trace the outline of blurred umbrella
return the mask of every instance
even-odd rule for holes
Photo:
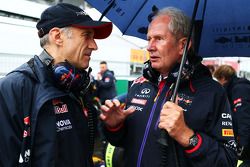
[[[195,26],[198,33],[196,49],[202,57],[222,57],[227,56],[250,57],[250,10],[248,9],[250,5],[250,0],[200,0],[197,14],[195,18],[196,22]],[[146,39],[147,27],[152,18],[159,9],[168,6],[173,6],[182,9],[187,15],[191,16],[194,8],[195,0],[86,0],[90,5],[100,11],[118,27],[123,34],[133,36],[144,39]],[[109,6],[111,9],[107,10]],[[106,14],[104,12],[106,8]]]

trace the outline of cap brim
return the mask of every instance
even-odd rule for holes
[[[89,29],[94,29],[95,32],[94,37],[96,39],[104,39],[111,35],[113,25],[112,24],[111,22],[94,21],[85,21],[87,22],[74,24],[72,26],[80,28]]]

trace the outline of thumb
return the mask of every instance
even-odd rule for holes
[[[135,111],[135,107],[134,106],[130,106],[128,109],[124,110],[124,113],[126,116],[131,114]]]

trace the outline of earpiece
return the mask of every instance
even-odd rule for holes
[[[85,93],[88,89],[90,85],[91,81],[90,74],[92,70],[91,68],[87,69],[89,70],[87,71],[83,69],[77,69],[66,60],[63,62],[53,65],[53,59],[52,57],[48,55],[46,51],[43,51],[45,52],[39,55],[39,59],[45,64],[48,69],[49,73],[50,72],[56,86],[61,89],[67,92],[76,92]]]
[[[54,78],[55,82],[59,87],[60,88],[66,91],[79,92],[83,91],[84,92],[88,89],[91,81],[90,76],[92,70],[90,67],[88,71],[84,70],[80,70],[71,65],[69,62],[65,61],[52,66],[52,71]]]
[[[158,82],[158,77],[159,79],[160,74],[159,72],[152,68],[150,60],[149,60],[145,62],[144,61],[143,76],[143,77],[147,79],[151,82],[156,83]]]
[[[193,59],[199,59],[195,57],[196,58],[194,58],[188,61],[187,59],[187,61],[183,68],[181,77],[181,81],[184,81],[190,79],[190,78],[194,72],[194,71],[196,67],[199,63],[202,60],[196,60],[194,61]],[[143,76],[150,81],[154,83],[157,83],[159,78],[160,74],[159,72],[152,68],[150,60],[146,60],[148,61],[144,62]],[[171,71],[169,76],[168,79],[173,80],[170,82],[175,82],[175,81],[177,78],[180,65],[181,64],[177,63],[176,64]]]

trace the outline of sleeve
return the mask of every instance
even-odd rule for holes
[[[113,86],[115,82],[115,80],[114,75],[110,72],[109,72],[105,73],[105,74],[102,79],[102,80],[97,81],[98,88],[108,88]]]
[[[123,124],[118,127],[114,129],[107,128],[107,127],[103,122],[102,124],[103,130],[105,135],[107,139],[111,144],[115,146],[122,147],[124,142],[123,140],[126,132],[126,126]]]
[[[232,119],[230,106],[225,93],[223,94],[217,95],[212,99],[208,99],[209,97],[207,95],[207,101],[211,101],[211,108],[208,106],[205,108],[201,106],[199,107],[203,108],[203,112],[210,110],[210,112],[206,121],[205,127],[202,129],[198,128],[194,129],[197,133],[199,138],[199,142],[197,146],[190,150],[185,150],[185,154],[190,160],[191,166],[200,167],[223,167],[221,166],[230,167],[235,167],[237,162],[236,149],[236,143],[234,137],[233,129],[232,124]]]
[[[5,78],[0,81],[0,120],[1,124],[0,129],[0,166],[9,167],[18,166],[19,158],[21,152],[21,148],[24,132],[24,121],[25,121],[22,108],[25,106],[28,106],[30,100],[27,94],[24,90],[22,86],[22,81],[20,81],[18,77],[13,77],[8,79]]]
[[[241,159],[245,159],[247,155],[249,159],[250,156],[250,109],[250,84],[237,84],[232,90],[232,96],[233,110],[234,118],[236,119],[235,121],[237,125],[237,130],[238,130],[237,134],[237,138],[239,146],[241,147],[243,146],[244,147],[243,152],[239,152],[241,153],[239,154]]]

